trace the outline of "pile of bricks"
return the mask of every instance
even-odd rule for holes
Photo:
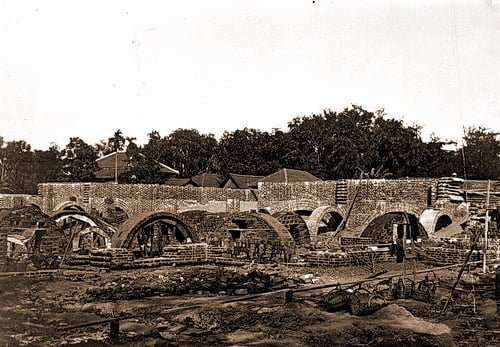
[[[121,248],[113,248],[111,249],[97,249],[91,250],[89,254],[85,255],[73,254],[65,260],[65,264],[71,266],[81,266],[88,265],[97,267],[114,268],[121,268],[129,266],[134,260],[134,255],[130,250]]]
[[[382,249],[348,252],[334,252],[312,251],[300,256],[306,264],[312,266],[340,267],[343,266],[354,266],[373,261],[377,263],[391,261],[392,257],[388,248],[380,248]]]
[[[239,258],[256,260],[260,262],[273,261],[283,262],[288,260],[289,255],[286,248],[282,244],[281,242],[268,240],[269,241],[246,239],[248,240],[234,242],[228,246],[228,251],[230,258]]]
[[[202,243],[202,244],[197,243],[195,244],[190,244],[180,245],[172,246],[174,245],[164,247],[162,253],[162,258],[165,258],[174,260],[202,260],[206,258],[207,254],[207,245]]]

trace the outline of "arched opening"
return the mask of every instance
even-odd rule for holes
[[[127,220],[129,219],[129,216],[125,210],[118,206],[108,206],[101,214],[102,219],[106,221],[106,222],[115,226],[118,226],[122,224]]]
[[[176,245],[194,242],[191,231],[187,225],[177,217],[167,212],[154,212],[156,213],[143,214],[137,215],[123,223],[118,231],[113,237],[113,243],[114,247],[121,247],[131,249],[137,257],[156,257],[162,255],[164,247],[170,245]]]
[[[324,205],[326,206],[321,206],[315,209],[307,221],[308,228],[312,238],[314,242],[319,242],[318,236],[322,234],[321,241],[326,241],[324,240],[335,236],[337,230],[343,221],[344,218],[341,210],[334,206]]]
[[[408,224],[411,226],[407,230],[406,239],[428,238],[424,228],[420,223],[415,215],[402,212],[389,212],[373,219],[362,232],[361,237],[372,238],[375,242],[384,243],[389,243],[393,241],[393,232],[394,224]],[[399,228],[397,233],[399,233],[401,228]]]
[[[72,246],[73,252],[77,252],[84,253],[91,249],[97,249],[110,248],[111,246],[110,236],[105,234],[102,230],[96,227],[89,227],[79,231],[77,234],[73,236]]]
[[[267,208],[262,208],[257,211],[260,213],[262,213],[270,215],[269,209]]]
[[[295,213],[302,217],[308,217],[312,215],[313,210],[307,209],[298,209],[294,210]]]
[[[111,248],[111,235],[115,232],[113,228],[102,221],[84,212],[75,210],[62,210],[52,215],[53,219],[64,233],[69,237],[72,238],[72,248],[73,252],[86,253],[91,249],[100,248]]]
[[[436,232],[452,224],[452,219],[447,215],[442,215],[437,219],[436,223],[434,232],[435,231]]]
[[[343,218],[339,213],[332,211],[325,213],[318,226],[318,230],[317,234],[319,235],[323,233],[331,232],[335,232],[342,222]]]
[[[295,250],[296,242],[292,237],[288,229],[274,217],[270,215],[261,213],[251,213],[243,212],[231,215],[224,221],[212,235],[213,238],[218,240],[220,246],[227,247],[230,251],[231,256],[249,259],[254,259],[259,262],[287,260]]]
[[[62,208],[63,211],[79,211],[83,212],[84,210],[83,208],[78,205],[74,204],[70,204],[72,205],[68,205]]]

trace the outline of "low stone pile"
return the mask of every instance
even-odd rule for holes
[[[242,295],[259,293],[293,287],[303,280],[299,279],[289,279],[274,273],[270,274],[262,271],[252,270],[244,272],[219,268],[214,270],[171,273],[164,275],[159,272],[140,275],[134,277],[125,275],[100,286],[87,289],[84,298],[87,302],[99,300],[122,300],[139,299],[154,296],[196,294]]]

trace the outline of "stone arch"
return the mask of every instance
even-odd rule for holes
[[[412,235],[422,238],[427,238],[427,234],[424,227],[423,227],[418,218],[419,214],[414,212],[403,211],[395,209],[377,213],[377,214],[370,219],[369,223],[365,224],[359,237],[373,238],[375,242],[380,242],[384,243],[388,242],[392,242],[393,234],[392,227],[393,223],[399,223],[410,224]],[[410,238],[409,234],[407,234],[407,238]]]
[[[286,227],[297,245],[298,246],[308,246],[311,242],[311,236],[309,230],[305,221],[300,215],[294,212],[278,212],[273,215],[280,223]]]
[[[323,223],[325,224],[324,220],[327,215],[330,215],[330,221],[333,217],[336,223],[332,223],[329,227],[332,231],[336,231],[344,219],[345,219],[346,213],[345,209],[342,207],[331,206],[325,205],[327,206],[321,206],[315,209],[309,218],[307,224],[312,240],[315,242],[321,227]]]
[[[432,209],[426,209],[421,213],[419,220],[424,227],[428,234],[432,234],[442,228],[452,224],[453,222],[453,218],[451,214],[445,211],[441,211]]]
[[[85,208],[79,204],[75,201],[64,201],[56,206],[53,210],[52,213],[57,212],[63,210],[72,210],[85,211]]]
[[[193,241],[195,238],[187,224],[179,218],[179,216],[166,212],[144,212],[133,216],[122,224],[112,238],[112,246],[119,248],[131,248],[134,242],[134,238],[145,228],[151,227],[153,224],[158,222],[163,223],[174,229],[175,237],[180,241],[189,243]]]

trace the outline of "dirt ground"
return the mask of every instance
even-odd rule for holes
[[[411,299],[399,299],[369,316],[355,316],[345,311],[327,312],[319,305],[318,296],[330,289],[294,293],[292,302],[284,303],[284,291],[278,291],[252,299],[227,290],[214,291],[213,274],[220,273],[221,269],[214,266],[170,267],[143,270],[106,272],[94,269],[87,271],[65,271],[58,276],[48,279],[29,278],[21,276],[0,278],[0,346],[7,346],[265,346],[464,346],[470,344],[478,346],[500,346],[500,324],[497,313],[497,304],[491,294],[461,289],[454,303],[445,315],[440,314],[441,302],[432,304]],[[225,269],[242,274],[257,270],[282,276],[286,281],[279,280],[280,285],[295,288],[362,279],[369,275],[361,269],[353,267],[330,269],[305,267],[301,269],[275,265]],[[96,322],[120,316],[120,333],[118,339],[109,339],[110,323],[104,322],[82,327],[74,327],[91,322]],[[456,271],[442,270],[436,272],[436,276],[450,283],[456,276]],[[386,264],[378,266],[391,272],[401,270],[396,264]],[[196,290],[186,291],[190,281],[197,281]],[[443,298],[447,295],[448,289],[444,286],[438,290]],[[427,267],[419,263],[418,269]],[[241,301],[231,301],[240,298],[246,299]]]

